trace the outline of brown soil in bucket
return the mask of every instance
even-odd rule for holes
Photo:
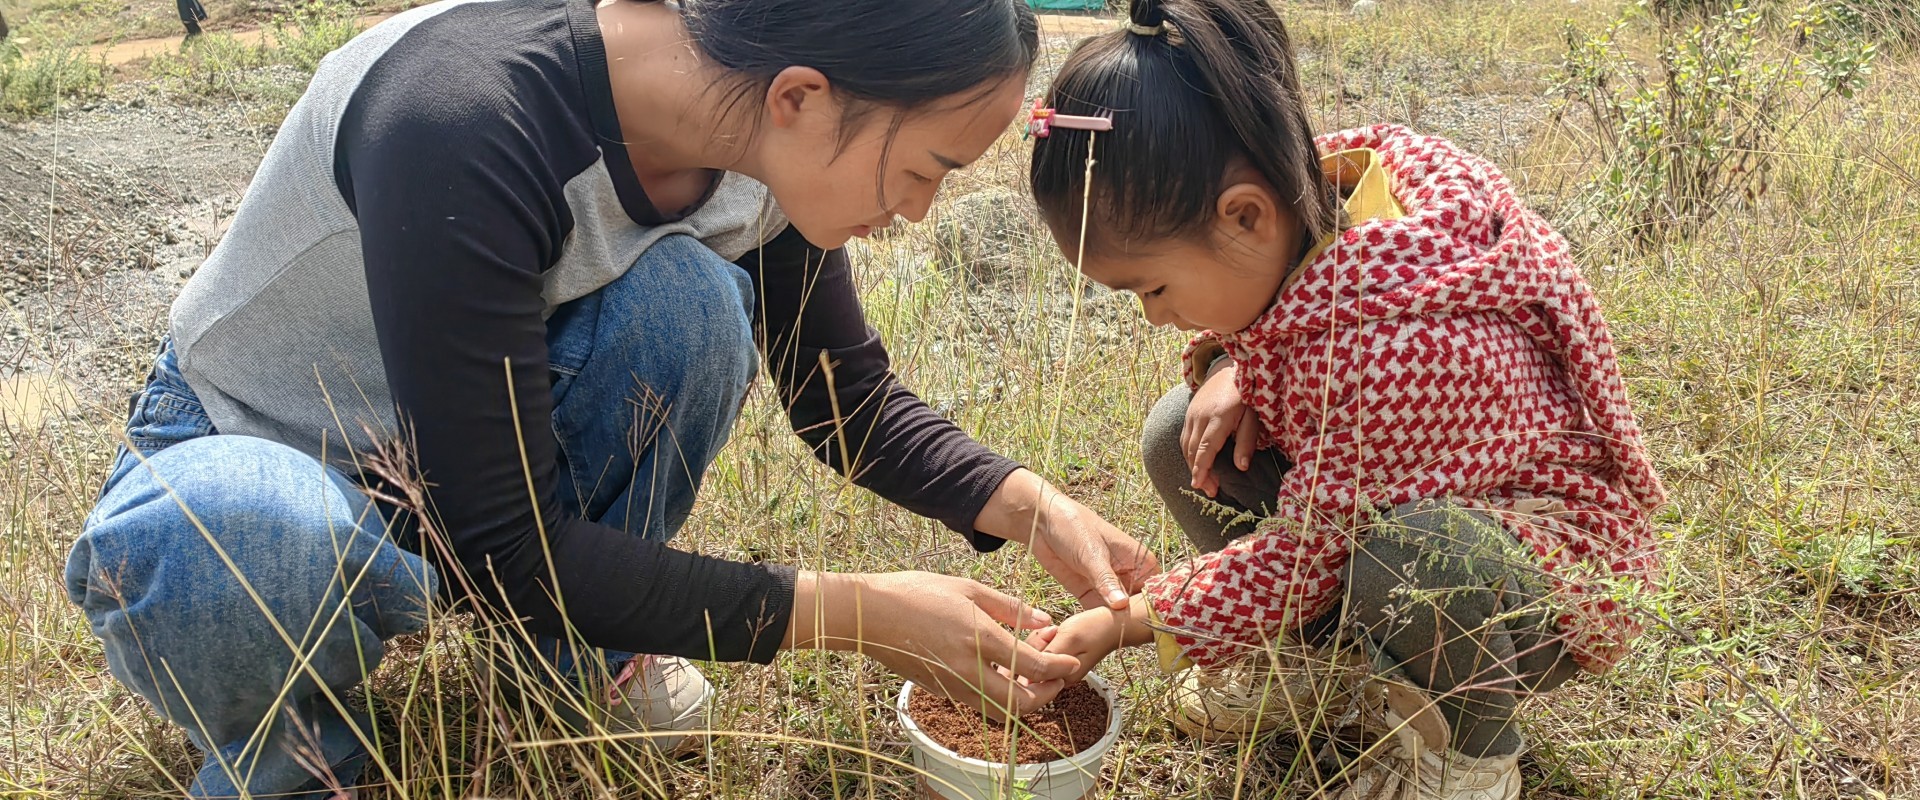
[[[1016,764],[1044,763],[1082,752],[1104,737],[1109,721],[1109,710],[1105,699],[1090,685],[1082,681],[1062,691],[1053,702],[1020,718],[1021,725],[1013,726],[987,721],[980,713],[917,687],[908,701],[909,716],[929,738],[962,756],[996,763],[1003,762],[1009,751],[1009,737],[1015,739]]]

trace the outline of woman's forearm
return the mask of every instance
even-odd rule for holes
[[[848,651],[860,650],[863,643],[885,641],[891,634],[887,623],[900,612],[901,604],[891,592],[891,575],[802,571],[796,575],[791,617],[780,649],[810,649]]]
[[[851,576],[803,570],[796,574],[790,621],[781,645],[782,650],[813,649],[848,649],[853,644],[845,636],[846,632],[839,629],[842,616],[840,609],[849,590],[846,584]]]
[[[1044,526],[1047,520],[1041,510],[1047,505],[1067,498],[1036,473],[1021,467],[1010,474],[990,497],[976,519],[975,529],[982,533],[1029,545],[1034,534]]]

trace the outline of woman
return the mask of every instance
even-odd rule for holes
[[[612,718],[647,728],[693,728],[709,688],[679,657],[768,662],[779,648],[861,648],[911,680],[947,688],[975,706],[1030,706],[1076,663],[1026,647],[1000,625],[1043,626],[1046,618],[975,582],[930,574],[840,575],[698,557],[663,545],[686,519],[704,470],[724,442],[761,356],[796,429],[821,459],[892,501],[964,532],[981,551],[1015,539],[1083,601],[1118,606],[1156,565],[1138,544],[1028,471],[972,442],[893,379],[884,349],[862,319],[841,244],[900,218],[921,219],[945,175],[981,156],[1014,116],[1037,45],[1035,18],[1019,0],[685,0],[681,3],[451,0],[395,16],[327,58],[268,152],[228,234],[173,306],[169,340],[130,412],[128,441],[67,565],[68,589],[103,641],[111,670],[210,754],[190,791],[196,796],[314,792],[349,782],[365,759],[359,725],[332,700],[378,665],[382,639],[420,629],[431,595],[470,599],[523,625],[531,673],[582,684],[616,672]],[[369,453],[398,441],[416,461],[430,523],[416,525],[365,499]],[[576,665],[579,643],[609,652]]]

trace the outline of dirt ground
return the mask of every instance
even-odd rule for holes
[[[271,138],[272,130],[249,127],[247,109],[229,105],[179,106],[148,89],[134,86],[116,89],[106,101],[52,121],[0,126],[0,292],[8,312],[0,330],[0,377],[38,376],[20,379],[43,387],[31,393],[57,397],[63,393],[46,389],[50,382],[68,384],[81,409],[102,403],[115,408],[141,373],[162,329],[167,304],[217,240]]]
[[[0,399],[0,417],[29,422],[66,412],[97,410],[111,415],[138,379],[163,329],[167,305],[223,232],[275,130],[260,125],[253,109],[233,104],[179,104],[137,81],[117,84],[106,100],[46,122],[0,123],[0,291],[9,312],[0,323]],[[180,37],[169,36],[102,44],[92,50],[121,67],[178,47]],[[1115,23],[1104,17],[1047,14],[1040,17],[1043,34],[1056,43],[1104,31]],[[228,32],[256,40],[265,34],[239,19]],[[359,19],[366,28],[393,15],[382,12]]]

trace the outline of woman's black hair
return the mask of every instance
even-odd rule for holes
[[[1087,246],[1103,248],[1194,234],[1211,217],[1229,167],[1238,158],[1255,167],[1300,220],[1311,242],[1331,231],[1336,221],[1330,187],[1322,174],[1288,33],[1269,0],[1133,0],[1129,10],[1131,26],[1084,41],[1072,53],[1051,85],[1046,103],[1061,114],[1112,117],[1113,130],[1098,133],[1054,127],[1047,138],[1036,138],[1030,174],[1032,189],[1043,216],[1077,230],[1086,186],[1085,162],[1090,137],[1095,146]]]
[[[906,113],[950,97],[962,106],[989,92],[998,79],[1030,70],[1038,51],[1038,20],[1023,0],[677,0],[682,19],[702,54],[742,79],[730,87],[729,110],[761,95],[779,72],[794,65],[813,67],[828,77],[835,92],[848,106],[843,132],[853,127],[849,123],[880,106]]]

